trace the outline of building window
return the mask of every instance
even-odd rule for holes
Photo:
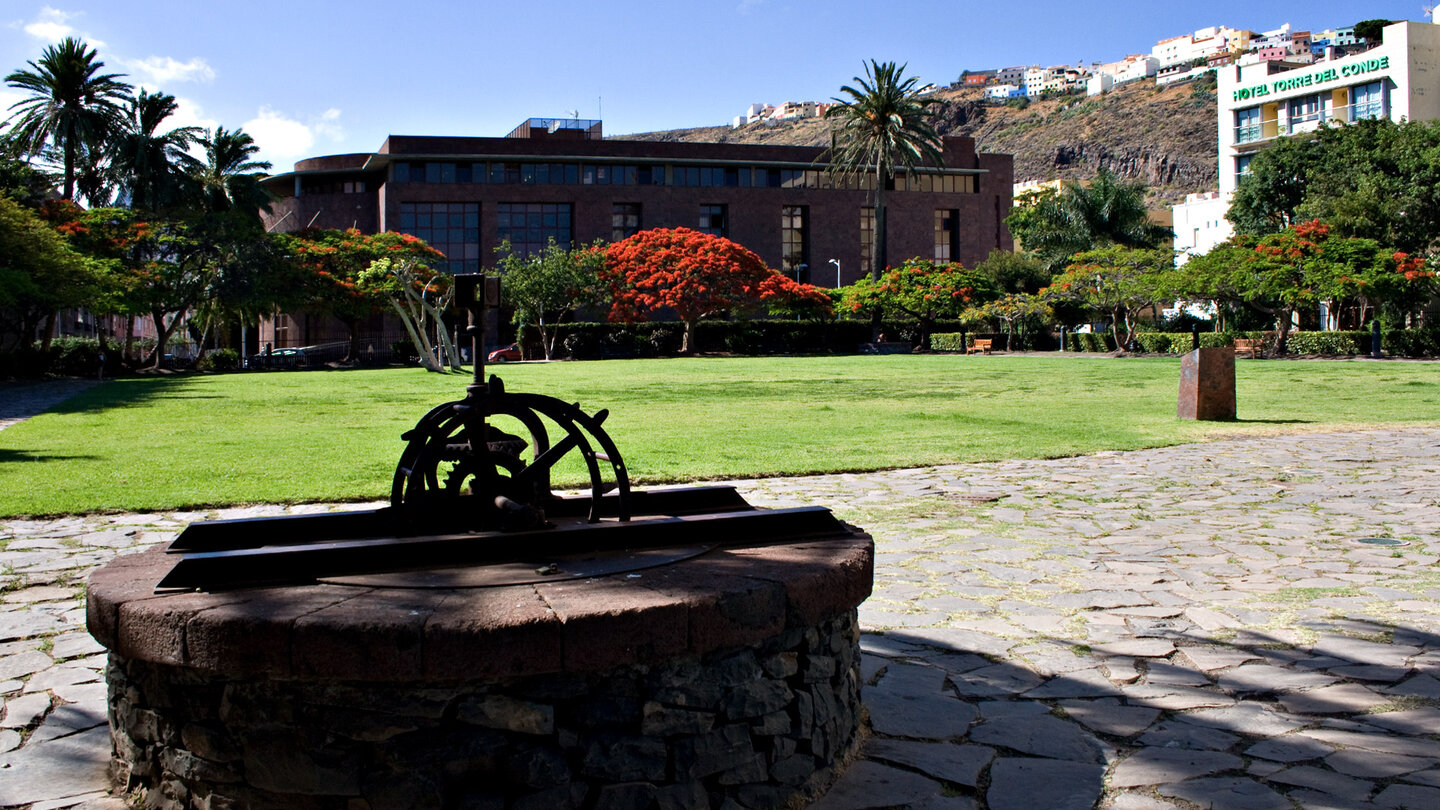
[[[952,262],[959,253],[958,210],[954,209],[936,209],[934,219],[934,264],[938,265]]]
[[[728,222],[726,205],[720,204],[702,204],[699,208],[699,217],[698,230],[705,233],[722,237],[728,237]]]
[[[783,206],[781,216],[782,236],[782,272],[800,282],[809,283],[808,231],[808,206]]]
[[[1235,158],[1235,173],[1237,185],[1247,177],[1251,176],[1251,165],[1254,155],[1242,155]]]
[[[860,215],[860,236],[861,250],[860,265],[863,275],[869,275],[873,271],[872,254],[874,244],[875,224],[875,209],[871,207],[862,207]]]
[[[1288,105],[1289,119],[1289,124],[1292,130],[1299,125],[1321,119],[1321,100],[1319,95],[1315,94],[1290,100]]]
[[[541,252],[552,238],[560,247],[570,248],[572,241],[572,206],[567,203],[500,203],[497,207],[497,241],[509,241],[514,255],[527,258]]]
[[[1352,120],[1369,119],[1377,119],[1386,117],[1384,100],[1385,96],[1385,89],[1383,80],[1357,86],[1352,89]]]
[[[612,229],[611,242],[618,242],[638,232],[641,226],[641,203],[613,203],[612,208]]]
[[[1235,143],[1246,143],[1258,141],[1262,138],[1261,111],[1259,106],[1235,111],[1236,125]]]
[[[445,255],[446,260],[437,264],[435,269],[449,273],[477,273],[480,269],[480,252],[479,203],[400,203],[400,231],[420,238]]]

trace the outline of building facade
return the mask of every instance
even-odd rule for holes
[[[447,272],[476,272],[495,263],[495,249],[507,240],[520,255],[540,251],[551,238],[563,245],[620,240],[642,229],[683,226],[724,236],[749,248],[771,266],[797,280],[830,286],[838,280],[831,259],[840,263],[838,282],[851,283],[868,271],[873,222],[873,176],[848,179],[830,174],[819,147],[631,141],[602,138],[600,121],[532,118],[505,138],[390,136],[376,152],[318,157],[297,162],[294,171],[270,177],[265,184],[279,197],[267,218],[267,227],[281,232],[313,227],[405,232],[423,239],[447,255]],[[943,165],[897,176],[887,198],[890,263],[918,256],[975,265],[995,249],[1011,249],[1012,239],[1003,221],[1010,211],[1013,168],[1010,155],[978,154],[970,137],[943,138]],[[311,334],[289,338],[278,347],[322,339]]]
[[[1394,121],[1426,121],[1440,118],[1440,35],[1440,24],[1399,21],[1385,28],[1382,45],[1310,64],[1282,60],[1221,67],[1217,70],[1218,196],[1200,195],[1175,209],[1176,223],[1186,223],[1183,235],[1177,224],[1177,237],[1183,236],[1188,254],[1199,255],[1234,234],[1229,222],[1214,212],[1226,210],[1239,181],[1247,174],[1253,157],[1276,139],[1367,118],[1388,118]],[[1194,205],[1195,211],[1181,210]]]

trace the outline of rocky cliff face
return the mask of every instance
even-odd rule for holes
[[[1153,205],[1180,201],[1186,193],[1213,190],[1216,185],[1216,108],[1212,81],[1156,89],[1151,82],[1136,82],[1096,97],[1068,97],[1035,101],[1022,108],[987,104],[980,90],[968,89],[940,91],[933,121],[941,133],[974,137],[981,151],[1013,154],[1017,180],[1092,179],[1102,168],[1147,185]],[[738,129],[716,127],[622,136],[627,139],[704,142],[806,145],[828,145],[830,131],[823,121],[812,119],[771,125],[757,124]]]

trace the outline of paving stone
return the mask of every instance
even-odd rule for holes
[[[1130,793],[1124,793],[1110,799],[1107,810],[1179,810],[1179,805],[1150,796]]]
[[[1126,687],[1122,693],[1125,700],[1132,705],[1144,706],[1165,710],[1181,710],[1201,708],[1230,706],[1235,703],[1234,698],[1208,690],[1178,686],[1140,684]]]
[[[1245,750],[1246,755],[1278,762],[1287,763],[1303,761],[1325,757],[1336,750],[1333,746],[1312,738],[1292,735],[1280,738],[1262,741]]]
[[[1400,696],[1417,697],[1433,700],[1440,700],[1440,680],[1426,674],[1418,674],[1408,679],[1382,691]]]
[[[1179,798],[1199,806],[1229,810],[1294,810],[1291,802],[1279,793],[1251,779],[1240,777],[1212,777],[1189,780],[1177,784],[1159,786],[1156,791],[1162,795]]]
[[[977,743],[1010,749],[1021,753],[1076,762],[1104,762],[1107,747],[1097,739],[1075,725],[1049,715],[1036,715],[984,722],[970,730],[969,739]]]
[[[890,736],[935,740],[950,739],[962,736],[979,714],[974,707],[955,698],[941,695],[925,696],[910,696],[866,690],[863,696],[864,704],[868,710],[871,726],[878,733]]]
[[[1255,654],[1245,650],[1221,647],[1188,646],[1180,648],[1180,654],[1190,661],[1197,669],[1207,672],[1233,667],[1259,659]]]
[[[53,662],[50,656],[38,650],[33,650],[26,652],[0,658],[0,680],[7,680],[23,678],[51,667]]]
[[[1297,734],[1337,746],[1408,756],[1423,757],[1434,756],[1437,752],[1435,741],[1375,733],[1350,731],[1328,728],[1300,730]]]
[[[1185,721],[1182,715],[1175,718],[1165,720],[1147,730],[1136,742],[1142,745],[1197,750],[1229,750],[1241,739],[1238,735],[1219,729],[1192,724]]]
[[[809,806],[811,810],[864,810],[868,808],[885,808],[915,804],[940,795],[943,789],[939,783],[913,772],[866,760],[859,760],[852,763],[825,794]]]
[[[1217,728],[1246,736],[1271,737],[1282,735],[1306,725],[1303,721],[1283,716],[1266,705],[1258,703],[1246,703],[1228,707],[1187,712],[1184,716],[1184,722]]]
[[[1325,758],[1325,763],[1335,771],[1357,777],[1372,779],[1383,779],[1435,767],[1437,759],[1366,750],[1357,748],[1352,748],[1335,752]],[[1440,757],[1440,745],[1436,745],[1434,753]]]
[[[1153,661],[1149,663],[1145,682],[1151,685],[1207,687],[1212,684],[1211,679],[1204,673],[1189,666],[1161,661]]]
[[[990,785],[985,796],[990,810],[1034,810],[1039,807],[1048,810],[1091,810],[1102,793],[1103,766],[1057,760],[1009,757],[997,760],[990,768]]]
[[[7,699],[4,704],[4,717],[0,721],[0,728],[22,729],[31,725],[50,709],[52,700],[49,694],[39,693]]]
[[[1301,714],[1356,714],[1393,701],[1392,697],[1379,694],[1359,684],[1346,683],[1279,695],[1278,700],[1286,710]]]
[[[1403,667],[1409,658],[1419,654],[1421,650],[1412,646],[1381,643],[1337,635],[1326,635],[1319,639],[1312,649],[1315,654],[1338,658],[1360,664]],[[1384,628],[1375,627],[1370,633]]]
[[[1152,747],[1139,750],[1119,763],[1115,768],[1109,780],[1109,785],[1117,787],[1132,787],[1170,783],[1240,768],[1244,762],[1238,757],[1221,752],[1157,748]]]
[[[1373,792],[1374,784],[1369,781],[1348,777],[1325,769],[1312,766],[1295,766],[1267,776],[1269,782],[1312,789],[1325,794],[1354,802],[1366,799]]]
[[[1089,701],[1075,700],[1062,701],[1059,705],[1070,718],[1100,733],[1120,737],[1131,737],[1149,727],[1161,713],[1159,709],[1124,705],[1117,699],[1109,698]]]
[[[1430,786],[1440,788],[1440,770],[1428,770],[1407,774],[1402,777],[1403,781],[1416,783]]]
[[[1226,692],[1234,694],[1261,695],[1294,691],[1335,684],[1336,679],[1319,673],[1305,672],[1264,664],[1246,664],[1241,666],[1221,672],[1216,679],[1216,685]]]
[[[1435,734],[1440,727],[1440,710],[1432,706],[1415,709],[1369,714],[1364,717],[1365,722],[1396,732],[1407,734]]]
[[[1112,696],[1120,694],[1122,690],[1108,679],[1104,673],[1094,668],[1056,676],[1037,687],[1024,693],[1024,697],[1031,699],[1053,699]]]
[[[0,806],[24,805],[107,790],[109,786],[108,774],[110,739],[108,727],[100,727],[68,737],[23,747],[0,756]]]
[[[862,753],[868,759],[884,761],[916,769],[935,779],[972,788],[978,785],[981,772],[994,756],[993,749],[978,745],[918,742],[872,738],[866,741]]]
[[[1395,808],[1404,808],[1411,810],[1440,807],[1440,789],[1422,786],[1401,784],[1393,784],[1385,788],[1371,800],[1376,807]]]
[[[951,680],[960,696],[969,698],[1020,694],[1038,686],[1043,678],[1027,668],[1011,663],[993,665],[952,676]]]

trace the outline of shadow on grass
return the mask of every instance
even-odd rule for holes
[[[98,460],[99,457],[91,455],[63,454],[50,454],[38,453],[20,449],[14,449],[0,448],[0,464],[57,461],[71,461],[80,460],[91,461]]]

